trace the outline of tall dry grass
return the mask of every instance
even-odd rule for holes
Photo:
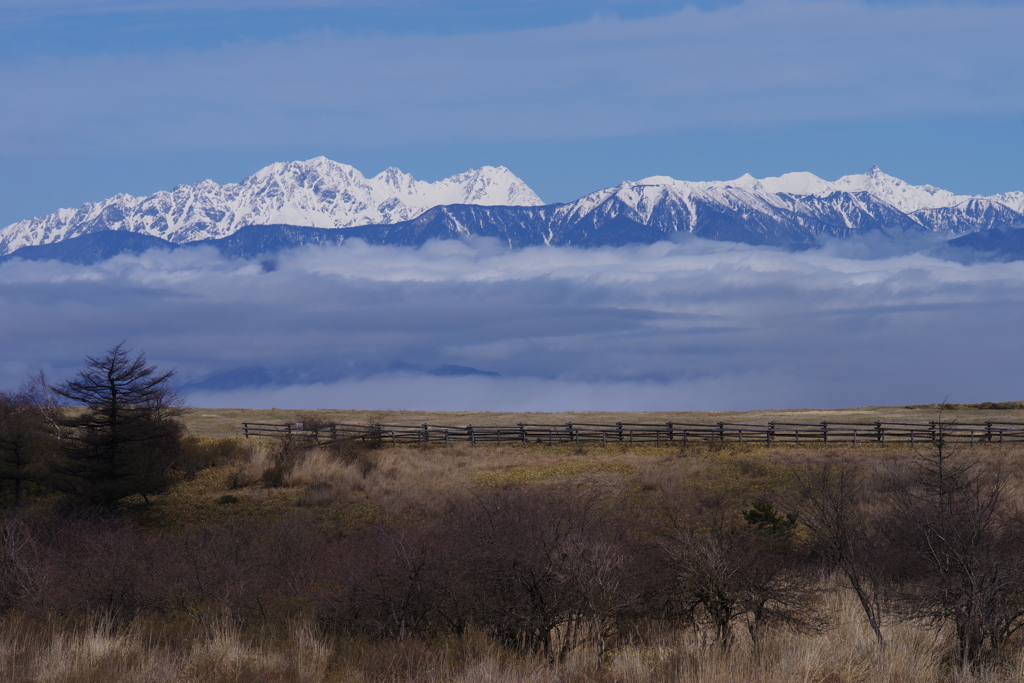
[[[512,445],[475,447],[461,443],[446,447],[387,446],[379,449],[294,448],[283,456],[280,443],[254,440],[248,443],[247,454],[229,478],[231,488],[248,488],[255,502],[267,501],[268,490],[284,488],[296,491],[299,504],[316,507],[343,506],[353,503],[369,503],[388,517],[435,514],[449,503],[483,488],[510,484],[530,486],[565,482],[613,497],[633,496],[681,499],[696,492],[716,497],[738,509],[756,498],[784,499],[793,484],[793,471],[808,464],[849,458],[880,478],[915,454],[909,446],[837,445],[776,446],[698,443],[665,446],[583,445]],[[1024,444],[1000,446],[973,446],[968,454],[1003,469],[1014,494],[1024,500]]]
[[[448,448],[387,447],[376,449],[357,448],[345,450],[317,447],[297,449],[282,456],[280,443],[253,441],[246,457],[230,478],[234,487],[261,489],[280,487],[303,490],[303,503],[309,505],[342,505],[355,502],[372,502],[389,516],[435,513],[450,502],[482,486],[531,483],[591,473],[620,476],[633,472],[634,465],[624,461],[644,456],[621,449],[606,448],[595,450],[519,446],[478,447],[460,443]]]
[[[656,634],[641,643],[627,644],[601,655],[591,648],[579,648],[555,665],[538,656],[508,651],[478,632],[432,640],[376,641],[326,636],[308,622],[291,623],[282,631],[243,632],[228,618],[211,624],[165,625],[139,620],[119,629],[100,617],[78,625],[33,622],[11,617],[0,624],[0,680],[12,683],[148,683],[167,682],[238,683],[246,680],[273,683],[332,683],[402,681],[421,683],[558,683],[581,682],[664,683],[682,681],[697,683],[785,683],[810,682],[847,683],[1024,682],[1024,659],[1019,652],[1004,663],[977,670],[963,670],[950,665],[952,645],[947,634],[938,634],[914,624],[888,625],[889,646],[879,650],[852,597],[838,589],[829,596],[831,621],[824,631],[808,634],[776,629],[755,649],[743,641],[727,651],[702,645],[690,631]]]

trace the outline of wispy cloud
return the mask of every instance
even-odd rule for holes
[[[964,266],[915,255],[864,261],[818,251],[799,253],[695,240],[631,248],[587,250],[559,248],[504,252],[486,244],[432,243],[419,250],[348,244],[338,248],[301,249],[279,255],[276,271],[266,273],[259,263],[223,260],[212,251],[151,252],[139,258],[120,257],[90,268],[13,261],[0,266],[0,319],[18,322],[0,329],[0,386],[14,386],[35,367],[48,367],[55,376],[70,373],[83,359],[123,340],[193,382],[224,371],[259,367],[291,384],[200,394],[193,400],[206,405],[517,409],[798,407],[931,402],[949,395],[955,401],[1017,399],[1023,359],[1017,347],[1024,319],[1010,314],[1024,305],[1024,263]],[[432,375],[448,364],[499,373],[501,377]]]
[[[1017,4],[868,4],[857,1],[750,0],[709,12],[691,8],[657,19],[622,20],[611,16],[551,28],[458,35],[345,35],[329,32],[301,34],[285,40],[239,43],[211,49],[154,54],[41,59],[4,67],[0,74],[0,125],[5,131],[0,154],[114,150],[224,148],[324,143],[364,145],[603,137],[715,124],[756,125],[785,122],[1014,113],[1024,109],[1024,55],[1017,28],[1024,24],[1024,8]]]

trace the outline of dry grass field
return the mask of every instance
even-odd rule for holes
[[[244,632],[228,619],[192,629],[142,620],[118,629],[101,618],[75,627],[8,620],[0,627],[0,679],[13,683],[386,683],[771,683],[1018,683],[1024,679],[1024,660],[1017,656],[998,668],[961,671],[947,664],[945,639],[909,625],[892,626],[889,647],[879,652],[850,597],[838,592],[830,596],[831,628],[813,635],[776,632],[756,652],[744,643],[725,653],[707,649],[687,630],[658,634],[642,644],[626,645],[603,658],[590,648],[580,648],[554,666],[539,657],[508,651],[479,632],[430,640],[378,641],[331,638],[309,622],[293,622],[279,632]]]
[[[998,654],[968,667],[956,659],[956,632],[927,618],[887,613],[882,623],[887,645],[880,649],[853,592],[841,576],[823,569],[810,577],[813,622],[774,623],[755,642],[740,619],[731,648],[718,647],[697,622],[619,632],[611,646],[583,637],[558,658],[528,647],[510,647],[474,624],[457,632],[425,631],[378,636],[341,629],[324,616],[340,606],[309,595],[340,595],[348,581],[384,581],[385,573],[366,579],[361,567],[342,563],[335,569],[313,569],[328,545],[343,556],[349,546],[400,559],[398,575],[407,581],[414,566],[406,531],[420,529],[443,546],[452,510],[506,491],[589,500],[637,526],[642,536],[652,510],[676,510],[675,501],[695,501],[727,524],[744,526],[741,512],[759,500],[772,500],[783,510],[793,503],[796,473],[813,464],[853,462],[864,472],[883,473],[926,452],[929,446],[883,445],[749,445],[709,443],[631,446],[582,444],[426,447],[327,447],[238,438],[241,421],[294,421],[311,411],[199,409],[186,413],[192,448],[209,460],[165,494],[129,501],[125,513],[137,529],[106,531],[109,545],[94,551],[102,567],[115,567],[123,556],[133,569],[119,578],[112,569],[75,570],[111,587],[90,602],[73,590],[61,602],[31,592],[45,585],[22,576],[24,608],[0,612],[0,680],[21,683],[44,681],[76,683],[177,681],[298,683],[369,682],[692,682],[835,683],[963,681],[1024,681],[1024,646],[1018,633]],[[508,425],[518,423],[606,422],[927,421],[939,417],[938,406],[729,413],[446,413],[315,411],[321,419],[352,423]],[[958,453],[1002,472],[1005,490],[1016,507],[1024,502],[1024,445],[959,447]],[[950,406],[941,413],[945,421],[1024,421],[1024,410]],[[42,553],[17,546],[5,532],[0,568],[0,611],[12,590],[4,587],[24,553]],[[176,577],[169,594],[138,577],[164,571]],[[118,533],[127,533],[145,553],[117,547]],[[389,583],[351,595],[391,592],[396,574],[387,574]],[[260,528],[275,529],[270,549],[260,549]],[[588,571],[602,564],[597,555],[587,555]],[[197,578],[212,562],[220,573]],[[292,549],[275,560],[276,543]],[[807,533],[796,527],[797,544]]]
[[[663,423],[668,421],[699,423],[733,422],[764,423],[772,420],[814,423],[824,420],[869,422],[876,421],[925,422],[939,418],[939,405],[871,407],[824,410],[805,409],[795,410],[656,412],[595,412],[591,411],[550,413],[522,412],[440,412],[404,411],[319,410],[204,408],[191,408],[185,416],[186,425],[196,435],[221,438],[240,435],[242,422],[274,422],[297,421],[302,415],[314,415],[321,420],[353,424],[367,424],[375,422],[403,425],[417,425],[424,424],[458,426],[472,425],[485,426],[514,425],[518,423],[542,423],[546,424],[631,422],[638,423]],[[1014,402],[999,404],[948,405],[942,411],[942,419],[968,422],[1001,421],[1024,422],[1024,403]]]

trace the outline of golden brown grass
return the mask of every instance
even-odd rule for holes
[[[680,500],[694,490],[715,497],[738,511],[758,498],[784,498],[792,482],[793,471],[807,462],[851,458],[869,470],[885,471],[893,463],[914,455],[908,446],[788,445],[770,448],[752,444],[623,445],[595,446],[527,444],[474,446],[462,443],[447,447],[398,446],[369,450],[296,449],[282,458],[279,443],[252,439],[246,442],[245,457],[235,464],[206,469],[144,505],[140,497],[135,513],[149,525],[172,528],[242,516],[269,520],[303,508],[312,520],[347,533],[382,521],[429,517],[443,510],[450,502],[485,488],[508,485],[527,486],[554,484],[576,487],[632,504],[649,497]],[[972,456],[1000,464],[1019,494],[1024,497],[1024,443],[975,447],[968,449]]]
[[[745,640],[725,652],[701,644],[689,630],[658,634],[640,643],[628,644],[602,656],[588,648],[575,649],[564,661],[552,665],[540,657],[503,649],[478,632],[432,640],[375,641],[329,636],[307,622],[292,622],[283,629],[243,632],[227,618],[211,623],[160,623],[141,619],[117,629],[101,617],[84,624],[28,622],[13,616],[0,623],[0,680],[10,683],[147,683],[166,682],[238,683],[246,680],[273,683],[331,683],[405,681],[424,683],[613,682],[772,683],[903,683],[1024,681],[1024,660],[1018,655],[998,668],[965,671],[948,665],[949,637],[913,624],[888,625],[889,647],[879,650],[851,595],[835,589],[830,595],[830,624],[818,633],[804,634],[778,629],[769,634],[756,652]]]

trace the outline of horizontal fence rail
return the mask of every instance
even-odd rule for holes
[[[720,442],[762,444],[788,443],[859,444],[933,443],[941,440],[949,443],[994,444],[1024,442],[1024,423],[988,422],[979,423],[820,422],[816,423],[772,422],[761,424],[729,423],[610,423],[518,424],[513,426],[361,425],[338,423],[243,423],[243,436],[306,440],[318,443],[353,440],[390,444],[449,445],[456,442],[478,444],[546,443],[550,444],[575,443],[621,444],[625,443],[684,444],[690,442]]]

